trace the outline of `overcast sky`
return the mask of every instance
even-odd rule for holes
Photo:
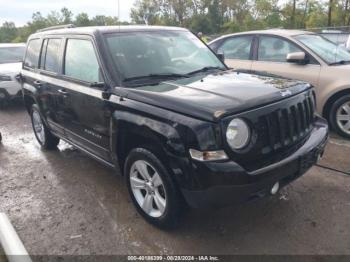
[[[86,12],[91,17],[97,15],[118,16],[118,0],[0,0],[0,25],[5,21],[11,21],[15,22],[16,26],[20,26],[31,20],[32,14],[37,11],[40,11],[45,17],[51,10],[59,11],[62,7],[66,7],[73,12],[74,16],[81,12]],[[129,12],[135,0],[120,0],[120,20],[125,21],[130,21]]]

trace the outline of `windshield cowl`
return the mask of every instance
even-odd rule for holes
[[[215,70],[216,71],[222,71],[226,70],[220,67],[204,67],[201,69],[190,72],[187,74],[178,74],[174,73],[162,74],[149,74],[149,75],[133,77],[124,79],[123,82],[130,86],[139,86],[143,84],[151,85],[155,85],[169,79],[174,80],[182,78],[189,78],[196,75],[200,73],[208,73],[204,75],[207,75],[211,73]]]
[[[342,61],[333,62],[328,64],[332,66],[333,65],[343,65],[350,64],[350,60],[345,61],[347,60],[340,60]]]

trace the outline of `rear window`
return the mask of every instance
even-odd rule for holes
[[[60,49],[62,41],[61,39],[50,39],[48,40],[44,40],[48,42],[47,43],[45,55],[42,58],[43,63],[41,66],[41,68],[47,71],[49,71],[57,73],[59,72],[60,64],[59,58],[60,56]]]
[[[11,63],[22,62],[25,51],[25,47],[23,46],[19,46],[17,47],[0,47],[0,64],[7,63]]]
[[[24,62],[24,66],[31,68],[37,68],[38,65],[39,55],[41,47],[41,40],[39,39],[33,39],[28,42],[26,56]]]

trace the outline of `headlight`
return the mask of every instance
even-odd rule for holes
[[[231,148],[235,150],[245,148],[243,147],[247,146],[250,140],[250,134],[251,134],[249,126],[247,125],[245,121],[239,118],[234,118],[229,124],[227,128],[226,135],[226,137],[227,141]]]

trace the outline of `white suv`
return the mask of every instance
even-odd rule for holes
[[[0,44],[0,107],[3,106],[13,99],[21,96],[21,85],[17,82],[16,77],[20,72],[22,66],[22,62],[25,50],[25,44],[16,44],[10,43],[12,44]]]

